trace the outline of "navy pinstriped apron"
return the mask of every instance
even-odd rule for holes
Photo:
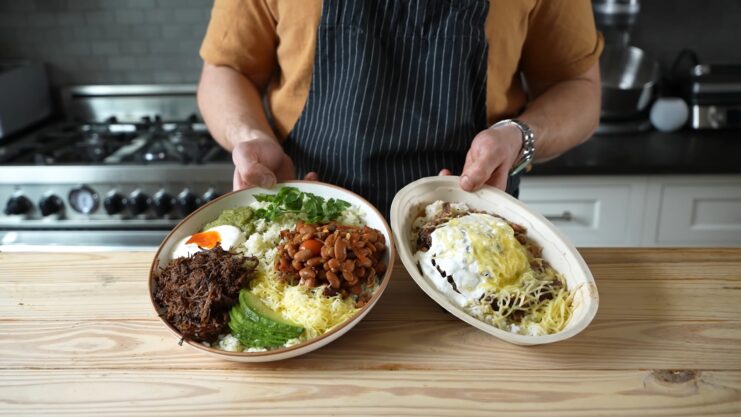
[[[313,76],[305,108],[285,144],[286,151],[295,163],[299,179],[312,170],[317,172],[321,181],[339,185],[359,193],[386,214],[396,192],[408,183],[425,176],[437,175],[441,169],[448,168],[458,175],[462,170],[466,154],[475,135],[486,127],[486,97],[487,45],[484,28],[490,0],[324,0],[317,38]],[[511,177],[508,192],[516,191],[519,181]]]

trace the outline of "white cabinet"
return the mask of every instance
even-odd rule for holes
[[[618,177],[584,178],[580,177],[531,177],[523,179],[519,198],[529,206],[542,214],[561,230],[578,246],[632,246],[640,235],[642,222],[642,202],[646,186],[634,178]]]
[[[576,246],[741,246],[741,175],[715,175],[711,176],[605,176],[583,177],[579,176],[525,177],[522,182],[520,199],[534,209],[547,217],[569,237]]]
[[[644,231],[643,241],[648,245],[673,246],[714,246],[741,245],[741,178],[705,177],[685,178],[665,178],[661,181],[649,180],[648,205],[653,209],[646,212],[647,226]]]

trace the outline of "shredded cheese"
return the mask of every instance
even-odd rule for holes
[[[289,321],[305,328],[305,332],[299,338],[306,340],[319,336],[352,316],[359,309],[355,307],[355,302],[349,297],[343,300],[340,296],[328,297],[322,294],[324,286],[310,289],[302,285],[288,285],[278,279],[272,268],[272,261],[267,268],[258,266],[258,276],[251,281],[250,289],[256,295],[270,308],[278,313]]]

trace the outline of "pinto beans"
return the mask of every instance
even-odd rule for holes
[[[349,283],[351,284],[355,284],[358,280],[358,277],[347,271],[343,270],[342,273],[343,278]]]
[[[316,232],[316,228],[314,226],[310,225],[305,225],[301,227],[298,230],[301,235],[310,235]]]
[[[362,278],[366,276],[366,268],[362,266],[357,266],[353,274],[357,276],[357,277]]]
[[[374,243],[378,240],[378,235],[375,231],[371,230],[370,230],[363,234],[363,239],[369,242]]]
[[[324,261],[323,261],[322,257],[313,257],[315,258],[310,258],[310,259],[306,261],[306,265],[313,268],[314,267],[316,267],[322,265]]]
[[[340,238],[338,239],[337,239],[334,245],[334,250],[335,258],[339,260],[339,261],[343,261],[346,259],[347,255],[347,243],[344,239]]]
[[[281,278],[296,285],[295,278],[300,277],[299,284],[311,287],[325,285],[324,295],[329,296],[339,295],[343,297],[353,296],[359,307],[370,299],[370,293],[363,291],[375,287],[377,276],[386,272],[386,264],[381,260],[386,250],[385,239],[381,233],[368,227],[360,227],[344,226],[333,223],[322,225],[312,225],[299,222],[293,230],[284,230],[279,234],[283,240],[277,249],[279,254],[275,266]]]
[[[342,264],[342,270],[351,273],[354,271],[355,267],[355,261],[349,260],[345,260]]]
[[[327,264],[332,272],[336,272],[335,273],[339,271],[341,267],[341,262],[336,258],[332,258],[327,261]]]
[[[326,277],[332,288],[336,289],[340,289],[341,284],[340,280],[334,272],[330,271],[326,272]]]
[[[279,270],[282,271],[287,271],[290,265],[289,263],[285,258],[281,257],[278,263],[279,265]]]
[[[315,278],[317,274],[316,273],[313,269],[309,267],[305,267],[299,271],[299,276],[304,279]]]
[[[298,261],[301,262],[305,262],[309,260],[309,259],[313,257],[313,254],[311,250],[308,249],[304,249],[299,251],[293,256],[293,259]]]
[[[322,258],[326,260],[326,259],[333,258],[334,256],[334,250],[333,246],[327,246],[327,244],[325,244],[322,248],[320,252]]]

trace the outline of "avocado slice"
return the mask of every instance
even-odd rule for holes
[[[276,333],[290,335],[295,338],[302,333],[304,329],[286,320],[276,312],[267,307],[256,295],[246,290],[241,290],[239,298],[239,305],[242,309],[245,318],[258,323]]]
[[[249,347],[266,348],[280,346],[290,339],[284,336],[272,334],[265,329],[260,327],[253,322],[245,320],[243,316],[240,316],[239,310],[235,308],[230,313],[230,321],[229,326],[234,336],[244,345]]]
[[[288,322],[275,312],[271,310],[258,298],[247,290],[241,290],[240,295],[240,302],[230,310],[230,317],[229,326],[234,336],[244,345],[250,347],[267,348],[281,346],[291,339],[298,337],[304,329]]]

